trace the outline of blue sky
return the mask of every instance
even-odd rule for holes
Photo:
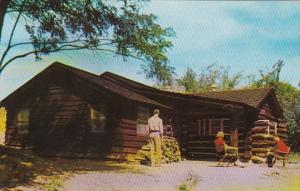
[[[217,64],[230,67],[232,72],[236,72],[243,71],[244,75],[255,74],[258,76],[258,71],[270,69],[279,59],[283,60],[285,64],[282,71],[282,79],[296,86],[300,80],[300,2],[287,2],[279,1],[273,2],[269,1],[263,2],[241,2],[235,1],[231,2],[207,1],[152,1],[145,6],[145,11],[157,15],[159,19],[158,22],[165,27],[171,26],[177,34],[172,39],[174,46],[168,53],[170,61],[170,65],[176,68],[177,76],[181,76],[188,66],[196,71],[200,71],[210,64]],[[0,77],[0,100],[38,73],[54,61],[59,61],[94,73],[99,74],[105,71],[110,71],[147,84],[152,84],[153,82],[144,78],[144,75],[138,73],[140,70],[140,61],[129,59],[125,62],[122,58],[102,53],[96,54],[85,51],[76,51],[78,52],[58,53],[46,57],[41,61],[36,62],[33,56],[15,62],[8,67],[6,69]],[[25,41],[29,37],[24,30],[22,25],[19,25],[14,41]],[[4,37],[8,35],[15,17],[6,17],[4,31]],[[23,49],[18,49],[11,53],[14,54],[24,51]],[[2,52],[6,42],[2,41],[0,53]],[[24,47],[25,50],[31,47]]]

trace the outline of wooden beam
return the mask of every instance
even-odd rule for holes
[[[232,119],[232,125],[230,133],[230,145],[234,147],[238,147],[238,129],[237,125],[238,126],[237,122],[238,120],[237,116],[233,114]]]

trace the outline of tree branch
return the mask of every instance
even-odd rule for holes
[[[11,43],[13,38],[16,27],[19,21],[21,15],[21,11],[20,11],[14,24],[13,28],[11,32],[11,35],[10,35],[7,47],[2,56],[0,62],[0,67],[1,69],[1,65],[2,65],[5,58],[11,47]]]
[[[123,56],[131,57],[142,61],[146,61],[145,60],[136,56],[132,54],[125,54],[127,55],[121,54],[113,50],[106,49],[97,47],[90,47],[89,45],[83,46],[74,45],[70,44],[65,44],[67,45],[63,45],[56,49],[47,51],[46,53],[50,53],[62,51],[73,51],[85,49],[90,50],[104,51],[109,52]],[[0,76],[2,72],[7,66],[9,64],[15,60],[19,58],[22,58],[28,56],[32,54],[40,53],[44,53],[42,50],[38,51],[34,50],[23,54],[18,55],[10,59],[1,66],[3,67],[0,67]],[[102,45],[104,45],[103,43]]]
[[[2,36],[2,32],[4,21],[5,15],[7,12],[7,7],[10,1],[11,0],[0,0],[0,44],[1,42]]]

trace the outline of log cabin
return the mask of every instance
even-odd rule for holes
[[[242,90],[219,91],[193,94],[186,94],[163,91],[108,72],[97,75],[56,62],[34,77],[4,99],[0,103],[7,110],[5,144],[9,146],[26,147],[40,154],[50,156],[107,158],[121,160],[133,160],[138,151],[147,141],[148,130],[147,125],[147,120],[151,115],[154,108],[160,109],[165,127],[171,129],[171,133],[167,131],[168,135],[174,136],[179,143],[182,155],[188,159],[215,158],[215,150],[213,141],[217,132],[221,130],[225,132],[225,139],[228,144],[238,147],[242,157],[249,158],[253,155],[263,156],[263,152],[270,148],[269,140],[257,141],[261,139],[260,135],[269,136],[277,133],[283,140],[287,138],[287,129],[281,109],[273,90],[269,88]]]

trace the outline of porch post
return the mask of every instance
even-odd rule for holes
[[[234,147],[238,147],[238,117],[236,115],[232,115],[232,125],[230,135],[230,145]]]

